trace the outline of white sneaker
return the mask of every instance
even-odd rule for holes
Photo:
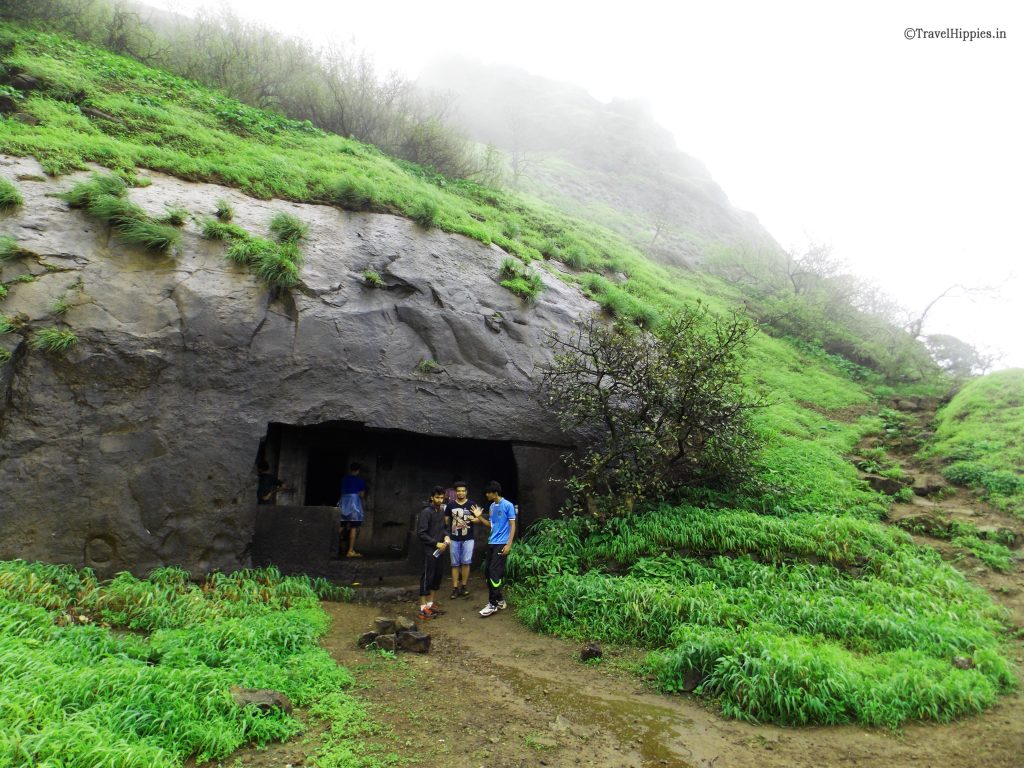
[[[480,617],[487,617],[495,613],[499,610],[499,607],[494,605],[495,604],[488,603],[484,608],[479,611]]]
[[[505,610],[507,607],[507,602],[504,600],[500,600],[497,604],[496,608],[499,610]]]

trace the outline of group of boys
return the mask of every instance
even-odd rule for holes
[[[488,603],[479,612],[482,617],[487,617],[508,607],[503,594],[505,566],[516,532],[516,507],[503,497],[501,485],[494,480],[485,487],[485,496],[490,505],[488,517],[483,517],[483,508],[469,500],[466,482],[458,481],[453,484],[454,498],[447,501],[445,489],[437,485],[431,493],[430,502],[419,513],[416,534],[424,548],[424,566],[420,584],[420,602],[419,619],[433,619],[444,612],[435,604],[435,595],[442,582],[442,556],[447,550],[450,554],[452,586],[451,599],[468,596],[468,580],[475,542],[473,528],[476,523],[489,527],[486,576],[489,590]]]

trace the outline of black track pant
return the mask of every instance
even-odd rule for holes
[[[505,582],[504,578],[507,559],[506,555],[500,554],[505,544],[494,544],[488,546],[488,560],[486,573],[489,593],[489,603],[496,605],[504,599],[503,590]]]
[[[432,547],[425,550],[424,565],[420,586],[420,595],[423,596],[435,591],[439,588],[442,578],[441,557],[434,557],[433,554],[436,548]]]

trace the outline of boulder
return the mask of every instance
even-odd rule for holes
[[[585,662],[597,658],[601,658],[603,655],[603,651],[599,643],[588,643],[582,648],[580,655],[581,660]]]
[[[912,489],[915,495],[921,497],[926,497],[937,493],[947,486],[947,482],[940,475],[932,474],[927,474],[916,478],[912,486]]]
[[[397,632],[411,632],[417,630],[417,625],[415,621],[403,616],[398,616],[395,620],[394,625]]]
[[[868,474],[863,478],[873,490],[888,495],[894,495],[900,491],[904,486],[903,482],[896,479],[878,475]]]
[[[422,632],[416,631],[404,631],[397,634],[397,644],[400,649],[404,651],[419,653],[425,653],[429,652],[431,645],[431,636]]]
[[[386,617],[377,617],[374,622],[375,627],[377,634],[393,634],[396,627],[395,619]]]
[[[370,631],[362,634],[357,638],[357,646],[363,648],[374,644],[379,635],[379,632]]]
[[[394,651],[398,650],[397,637],[395,634],[388,634],[384,635],[380,635],[375,639],[374,644],[378,649],[390,651]]]
[[[281,692],[269,689],[255,689],[243,688],[235,686],[229,689],[233,699],[239,707],[256,706],[263,714],[268,714],[277,708],[287,714],[292,714],[292,704],[289,698]]]
[[[684,674],[682,684],[682,692],[691,693],[703,682],[705,675],[699,670],[695,669],[691,669]]]

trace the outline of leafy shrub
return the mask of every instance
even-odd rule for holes
[[[278,243],[297,243],[307,237],[309,229],[308,225],[296,216],[283,212],[279,212],[273,216],[269,225],[269,229]]]
[[[748,394],[741,378],[741,360],[754,329],[737,314],[726,320],[715,319],[700,305],[673,316],[653,333],[625,324],[610,326],[592,318],[579,324],[577,332],[568,338],[548,337],[555,357],[542,373],[542,386],[548,404],[566,429],[586,435],[583,447],[569,459],[576,509],[599,498],[628,510],[633,501],[662,498],[686,486],[737,486],[749,477],[755,438],[747,415],[763,403]]]
[[[0,210],[9,210],[23,205],[25,201],[15,185],[7,179],[0,177]]]
[[[45,328],[34,332],[29,345],[34,349],[46,352],[57,352],[64,351],[75,345],[78,340],[76,336],[72,331],[55,328]]]
[[[416,365],[416,371],[422,374],[435,374],[440,372],[442,368],[434,359],[423,359]]]

